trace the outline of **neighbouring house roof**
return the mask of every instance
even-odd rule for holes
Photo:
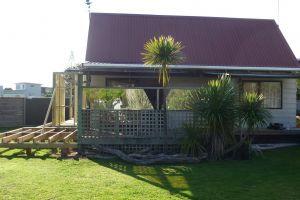
[[[181,41],[185,47],[183,51],[186,57],[184,65],[217,66],[243,66],[260,67],[264,66],[273,67],[298,67],[298,62],[274,20],[264,19],[251,19],[229,18],[207,17],[177,16],[148,15],[128,14],[119,14],[91,13],[86,56],[86,61],[91,62],[112,63],[135,64],[142,63],[141,54],[145,42],[155,36],[166,35],[170,35],[174,37],[176,41]]]

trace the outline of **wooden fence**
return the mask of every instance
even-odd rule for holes
[[[0,97],[0,127],[9,127],[30,126],[34,126],[43,124],[50,101],[50,98],[33,98],[11,97]],[[69,108],[66,108],[66,114],[65,116],[66,120],[69,119]],[[51,111],[47,122],[51,122],[52,116],[52,111]],[[65,99],[67,106],[70,99]]]
[[[81,144],[95,144],[118,145],[126,145],[165,144],[166,141],[169,144],[176,144],[183,135],[184,134],[183,125],[185,123],[191,122],[192,118],[192,112],[184,110],[167,110],[167,120],[165,124],[165,117],[164,119],[165,112],[160,110],[82,110],[82,120],[83,134],[78,136],[78,142]],[[164,129],[166,125],[168,129]]]
[[[6,97],[0,97],[0,127],[14,127],[21,126],[25,124],[25,112],[26,114],[25,107],[25,100],[24,98]]]

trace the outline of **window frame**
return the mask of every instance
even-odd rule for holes
[[[280,96],[281,100],[280,102],[280,106],[276,108],[268,107],[263,107],[267,109],[278,110],[283,109],[283,86],[282,81],[275,80],[277,81],[269,80],[243,80],[242,83],[242,90],[243,94],[245,92],[244,89],[244,83],[251,82],[257,83],[258,85],[258,92],[260,95],[262,90],[261,87],[261,83],[264,82],[271,82],[280,83],[280,92],[281,92]]]

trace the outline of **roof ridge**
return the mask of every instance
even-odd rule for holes
[[[92,12],[91,15],[102,15],[127,16],[138,16],[157,17],[165,17],[178,18],[176,17],[183,18],[194,18],[198,19],[200,18],[213,19],[217,19],[236,20],[244,20],[249,21],[247,20],[254,21],[274,21],[275,23],[275,20],[271,18],[270,19],[266,18],[249,18],[235,17],[231,17],[223,16],[225,17],[219,16],[205,16],[187,15],[178,15],[160,14],[153,14],[135,13],[112,13]]]

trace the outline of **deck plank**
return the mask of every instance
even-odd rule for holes
[[[23,143],[0,143],[0,148],[20,149],[26,149],[30,148],[35,149],[48,149],[65,148],[77,148],[77,143],[65,143],[61,142],[51,143],[31,143],[25,142]]]
[[[16,140],[18,140],[18,143],[20,143],[31,140],[32,139],[39,133],[41,133],[42,130],[40,129],[41,130],[37,130],[32,132],[20,137]]]
[[[63,133],[67,130],[65,129],[62,130],[56,133],[50,137],[49,136],[48,143],[52,143],[56,141],[61,140],[65,134]]]
[[[10,134],[14,134],[19,132],[23,130],[23,128],[19,128],[17,129],[13,129],[15,130],[8,131],[1,133],[0,134],[0,138],[2,138],[9,135]]]
[[[76,139],[76,136],[77,130],[76,130],[72,132],[65,137],[64,136],[64,140],[63,138],[64,142],[70,142],[68,141]]]
[[[47,131],[42,134],[39,135],[34,137],[33,140],[34,143],[39,142],[39,141],[47,139],[51,133],[53,133],[55,129],[51,129]]]
[[[25,133],[27,133],[31,131],[31,129],[23,131],[16,133],[15,133],[11,135],[6,136],[2,138],[2,143],[7,143],[11,141],[16,139],[21,136]]]

